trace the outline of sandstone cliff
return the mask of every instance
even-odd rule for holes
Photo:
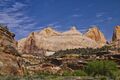
[[[28,54],[33,53],[31,54],[36,55],[43,56],[44,52],[44,50],[43,49],[38,47],[39,46],[35,45],[40,43],[36,43],[36,39],[35,34],[33,31],[28,37],[29,38],[25,38],[18,42],[18,51],[20,51],[20,53],[30,53]],[[45,37],[53,34],[48,34],[47,36],[46,32],[44,36],[45,36]],[[40,34],[42,34],[41,32]],[[44,32],[43,31],[43,33],[44,33]]]
[[[14,47],[18,47],[16,45],[16,41],[14,39],[15,34],[11,33],[6,26],[4,26],[0,25],[0,45],[1,47],[4,46],[10,45]]]
[[[88,38],[83,35],[74,27],[73,27],[68,31],[64,32],[60,32],[56,31],[53,29],[49,27],[47,28],[46,28],[42,30],[39,32],[34,32],[34,36],[31,36],[31,33],[27,38],[22,39],[18,41],[18,50],[21,52],[25,51],[27,53],[30,49],[31,46],[32,48],[31,44],[28,43],[32,43],[33,46],[34,44],[34,48],[35,47],[38,49],[42,49],[52,51],[62,50],[69,49],[77,48],[86,47],[94,47],[94,48],[98,46],[96,42],[95,41],[90,39],[91,38]],[[30,45],[28,46],[27,46],[28,44]],[[27,49],[28,51],[26,51]],[[35,51],[34,49],[33,51]],[[31,37],[31,40],[30,38]]]
[[[0,75],[18,75],[22,74],[21,66],[19,64],[18,60],[20,55],[18,53],[16,49],[17,45],[16,47],[16,41],[14,39],[15,34],[14,36],[14,34],[10,32],[6,26],[0,25]]]
[[[92,39],[93,40],[94,40],[100,45],[98,46],[102,46],[106,44],[106,40],[102,32],[96,27],[93,27],[89,29],[84,35]]]
[[[120,40],[120,26],[116,26],[113,33],[112,40],[114,42],[118,40]]]

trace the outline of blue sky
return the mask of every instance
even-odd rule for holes
[[[100,30],[104,33],[106,38],[109,40],[110,40],[115,26],[120,24],[120,0],[0,0],[0,23],[7,24],[10,29],[10,30],[16,34],[16,38],[17,40],[27,36],[30,32],[37,31],[38,31],[44,28],[49,25],[59,31],[64,31],[69,29],[72,25],[76,25],[78,30],[82,32],[85,32],[91,25],[95,25],[99,26]]]

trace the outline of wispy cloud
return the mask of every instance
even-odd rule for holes
[[[28,7],[26,6],[28,5],[20,2],[14,2],[14,0],[13,1],[11,0],[0,0],[0,4],[1,2],[3,7],[2,10],[0,7],[0,23],[2,23],[8,25],[8,27],[16,33],[21,37],[23,37],[30,32],[30,30],[34,28],[36,25],[35,21],[31,18],[28,16],[26,16],[24,12],[25,12],[24,8]],[[19,38],[17,35],[17,40]],[[11,2],[11,4],[7,4],[10,3]]]
[[[103,18],[99,19],[99,17],[97,20],[93,21],[98,24],[99,23],[106,23],[104,24],[111,22],[113,19],[113,17],[107,17]]]
[[[100,18],[100,17],[104,16],[105,12],[101,12],[96,14],[96,18]]]
[[[54,28],[60,28],[62,26],[59,24],[60,23],[56,21],[56,22],[51,23],[46,26],[50,26]]]
[[[47,25],[49,26],[54,26],[58,24],[60,22],[55,21],[57,22],[54,22]]]
[[[109,21],[113,20],[113,17],[108,17],[107,20]]]
[[[74,17],[80,17],[84,15],[79,14],[75,14],[71,16]]]
[[[4,12],[11,13],[16,12],[22,10],[22,8],[26,6],[27,5],[19,2],[15,2],[12,6],[12,7],[6,9],[6,7],[4,11]]]

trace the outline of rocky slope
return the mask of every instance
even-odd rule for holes
[[[93,27],[89,29],[84,35],[92,39],[93,40],[94,40],[100,45],[98,46],[102,46],[106,44],[106,40],[105,37],[101,31],[96,27]]]
[[[20,56],[17,51],[16,49],[17,45],[16,47],[16,41],[14,39],[15,34],[14,36],[14,34],[10,32],[6,26],[0,25],[0,75],[21,75],[22,73],[22,69],[20,65],[19,64],[19,57],[20,59],[19,55]]]
[[[69,31],[63,32],[58,32],[53,29],[49,27],[47,28],[46,28],[42,30],[39,32],[34,32],[30,34],[27,38],[22,39],[18,41],[18,49],[20,52],[24,52],[25,51],[26,53],[30,52],[31,47],[32,47],[33,51],[37,51],[37,50],[41,49],[52,51],[62,50],[69,49],[77,48],[86,47],[94,47],[94,48],[98,46],[96,42],[93,40],[92,40],[89,38],[83,35],[74,27],[72,27]],[[36,50],[33,49],[38,49]],[[29,47],[28,45],[29,43]]]
[[[113,33],[112,40],[114,42],[118,40],[120,40],[120,26],[116,26]]]
[[[15,34],[14,34],[10,32],[9,31],[7,27],[5,25],[3,28],[1,24],[0,26],[0,44],[1,48],[3,46],[11,45],[13,47],[18,47],[16,45],[16,41],[14,39]]]

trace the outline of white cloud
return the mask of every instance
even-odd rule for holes
[[[80,17],[84,15],[79,14],[75,14],[71,16],[74,17]]]
[[[18,11],[27,5],[17,2],[13,5],[12,6],[12,7],[5,10],[5,12],[9,12],[7,13],[14,12]]]
[[[109,21],[113,19],[113,17],[108,17],[107,20],[109,20]]]
[[[101,12],[96,14],[96,18],[100,18],[100,17],[104,16],[105,12]]]
[[[60,22],[54,22],[49,24],[47,25],[49,26],[55,26]]]
[[[54,26],[54,28],[60,28],[61,26],[62,25],[58,25]]]
[[[0,9],[0,23],[2,23],[8,25],[8,26],[12,31],[13,29],[15,33],[19,33],[19,36],[18,34],[17,37],[18,39],[18,35],[19,37],[24,36],[30,32],[31,31],[29,30],[34,28],[36,24],[34,20],[28,16],[27,17],[24,13],[24,10],[23,10],[26,6],[27,8],[27,5],[20,2],[13,2],[13,4],[9,5],[8,6],[8,2],[12,1],[10,0],[0,0],[0,4],[3,3],[2,6],[3,4],[3,9]]]
[[[101,14],[97,14],[96,17],[98,18],[104,16]]]

